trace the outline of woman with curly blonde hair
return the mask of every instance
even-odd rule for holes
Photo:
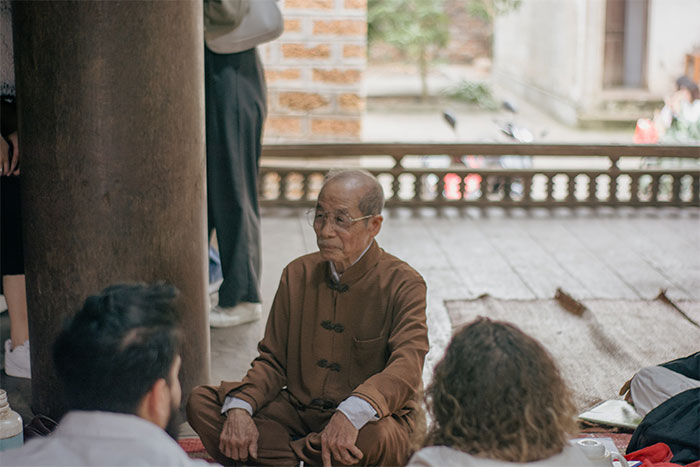
[[[576,429],[575,409],[569,392],[552,358],[542,345],[511,324],[480,317],[467,325],[454,336],[443,358],[436,366],[432,383],[426,391],[426,403],[432,422],[422,449],[412,457],[409,466],[470,466],[474,465],[495,466],[523,463],[534,466],[579,466],[592,465],[585,454],[568,441]]]

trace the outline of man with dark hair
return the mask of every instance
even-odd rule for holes
[[[257,357],[242,382],[225,382],[218,386],[200,386],[193,391],[187,406],[188,420],[213,458],[224,465],[240,461],[258,465],[297,465],[300,461],[313,465],[404,465],[410,453],[411,436],[419,429],[416,417],[424,358],[428,348],[427,329],[425,317],[426,285],[421,276],[406,263],[383,251],[374,240],[382,225],[383,191],[377,180],[365,171],[353,170],[331,174],[322,187],[316,207],[309,212],[309,220],[314,229],[320,251],[294,260],[284,269]]]
[[[174,287],[166,285],[117,285],[106,288],[98,295],[89,297],[82,308],[66,325],[54,344],[53,357],[59,378],[62,382],[69,411],[51,435],[30,441],[21,448],[3,453],[2,465],[155,465],[182,466],[196,464],[164,430],[174,438],[176,426],[175,418],[181,399],[181,389],[178,377],[181,360],[179,353],[179,333],[177,329],[177,315],[171,303],[178,293]]]

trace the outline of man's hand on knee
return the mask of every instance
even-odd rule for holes
[[[324,467],[328,467],[332,465],[332,458],[344,465],[352,465],[357,463],[362,459],[363,455],[362,451],[355,445],[358,435],[358,431],[342,412],[338,411],[332,417],[329,422],[321,433],[322,452],[322,456]]]
[[[257,458],[257,444],[259,436],[259,432],[251,416],[246,410],[235,408],[228,411],[226,417],[220,437],[219,449],[225,456],[235,460],[246,461],[248,457]]]

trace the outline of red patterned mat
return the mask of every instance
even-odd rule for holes
[[[195,438],[182,438],[177,441],[186,453],[192,458],[204,459],[210,462],[215,462],[207,453],[199,438],[193,437]],[[582,432],[577,436],[580,438],[598,438],[607,437],[611,438],[621,453],[625,453],[628,444],[632,435],[629,433],[603,432]]]
[[[210,462],[214,463],[214,461],[209,455],[206,451],[201,441],[198,437],[194,437],[190,438],[179,438],[178,443],[187,454],[192,458],[204,459]]]

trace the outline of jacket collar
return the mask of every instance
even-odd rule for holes
[[[342,273],[339,284],[335,282],[332,274],[331,263],[327,261],[327,280],[329,288],[343,292],[349,289],[347,288],[356,282],[378,263],[382,251],[374,238],[365,253],[361,256],[359,260]]]

